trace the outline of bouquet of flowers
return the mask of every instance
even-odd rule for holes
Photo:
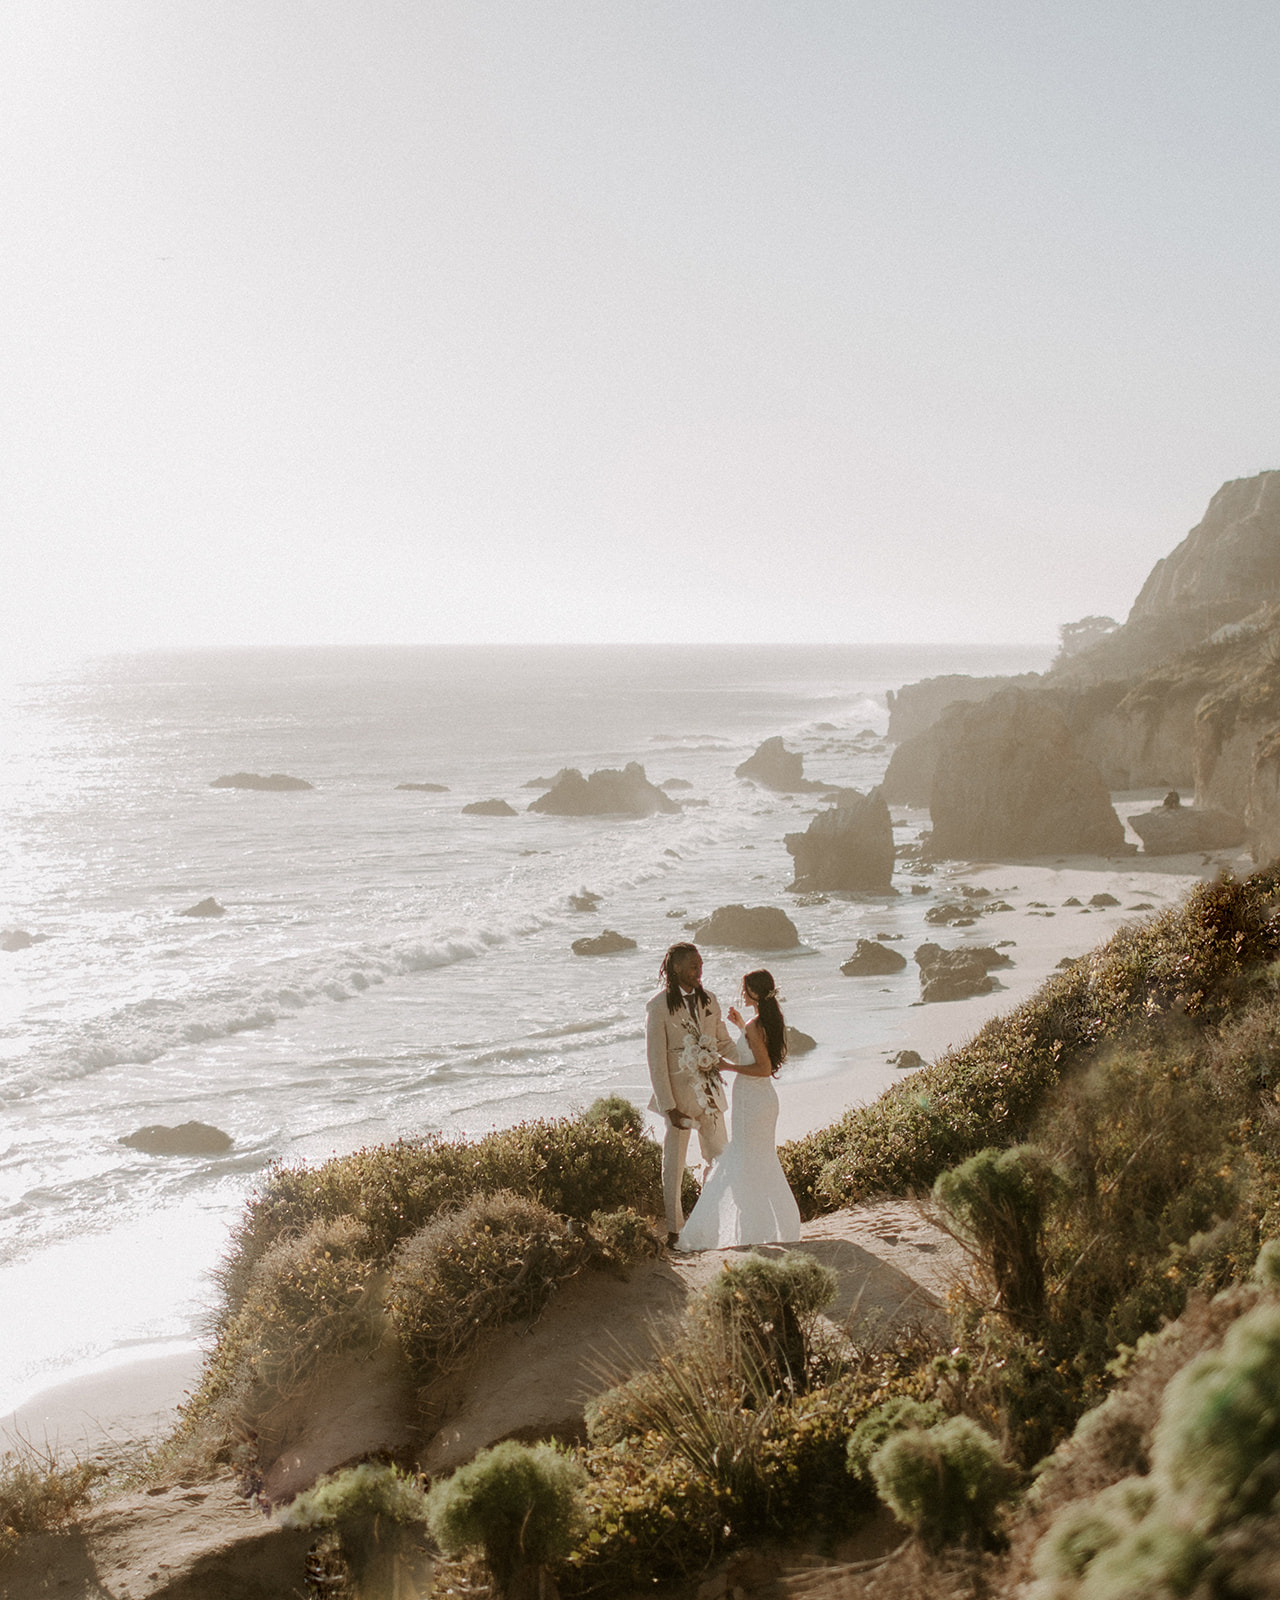
[[[718,1042],[714,1035],[709,1035],[696,1031],[691,1019],[678,1060],[680,1072],[689,1080],[700,1115],[718,1114],[719,1108],[712,1092],[713,1087],[723,1092],[723,1082],[720,1072],[720,1056]]]

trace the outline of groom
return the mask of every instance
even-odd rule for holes
[[[733,1047],[716,998],[701,986],[702,958],[695,945],[679,942],[668,949],[658,970],[664,986],[646,1003],[646,1036],[648,1065],[653,1091],[649,1109],[663,1113],[666,1123],[662,1157],[662,1184],[669,1247],[674,1245],[684,1224],[681,1191],[690,1133],[696,1126],[704,1165],[718,1158],[727,1142],[724,1113],[727,1101],[722,1087],[713,1081],[709,1086],[711,1098],[718,1109],[708,1112],[699,1107],[686,1076],[677,1068],[681,1051],[692,1030],[683,1018],[687,1015],[700,1033],[715,1037],[721,1055],[732,1055]]]

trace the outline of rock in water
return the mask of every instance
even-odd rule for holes
[[[1163,804],[1151,810],[1131,816],[1130,825],[1143,841],[1144,855],[1170,855],[1217,849],[1242,844],[1246,832],[1243,820],[1223,811],[1210,808],[1173,807]]]
[[[774,907],[748,907],[736,904],[718,908],[710,917],[696,924],[693,930],[694,942],[747,950],[779,950],[795,948],[800,942],[795,926],[784,912]]]
[[[617,814],[643,817],[655,813],[676,814],[681,808],[664,791],[647,780],[644,769],[639,763],[631,762],[622,771],[601,768],[585,778],[578,769],[562,769],[548,792],[530,803],[529,811],[548,814],[576,816]]]
[[[903,970],[908,963],[902,954],[879,943],[865,939],[858,940],[854,954],[843,963],[840,970],[845,975],[886,975]]]
[[[890,890],[895,854],[891,817],[879,788],[865,795],[855,789],[839,790],[835,805],[815,816],[805,832],[786,835],[783,843],[795,862],[794,889],[810,891],[830,890],[884,892]]]
[[[785,1029],[788,1057],[800,1056],[809,1053],[817,1047],[817,1041],[806,1033],[788,1025]]]
[[[601,896],[583,886],[579,892],[569,896],[570,908],[577,912],[588,913],[594,912],[600,904]]]
[[[230,1136],[213,1126],[195,1120],[177,1126],[149,1125],[119,1139],[119,1143],[151,1154],[206,1155],[222,1154],[229,1150],[234,1142]]]
[[[915,960],[920,968],[921,996],[924,1003],[958,1000],[988,993],[997,986],[987,971],[991,967],[1011,964],[1008,957],[989,947],[960,948],[948,951],[933,943],[925,943],[915,951]]]
[[[179,912],[178,915],[195,918],[217,918],[226,914],[225,908],[213,897],[207,897],[201,901]]]
[[[259,774],[239,772],[234,774],[221,776],[210,783],[211,787],[257,790],[289,791],[312,790],[315,786],[305,780],[284,774],[276,773],[264,776]]]
[[[24,929],[12,928],[0,932],[0,951],[15,953],[47,940],[47,935],[30,933]]]
[[[470,803],[462,807],[462,815],[500,816],[505,817],[518,815],[516,811],[506,800],[495,798]]]
[[[1004,690],[950,723],[948,741],[939,754],[932,785],[930,853],[936,857],[974,859],[1081,853],[1119,853],[1124,847],[1124,832],[1096,765],[1079,754],[1061,712],[1043,699],[1021,689]]]
[[[406,782],[395,785],[397,791],[408,791],[434,793],[449,793],[448,787],[442,784],[430,782]]]
[[[803,777],[803,754],[787,751],[783,740],[779,735],[764,741],[751,756],[735,769],[735,776],[752,780],[766,787],[782,792],[801,792],[817,786]]]
[[[571,947],[574,954],[580,956],[596,956],[637,949],[636,941],[613,930],[606,929],[597,937],[586,937],[574,940]]]
[[[924,1058],[916,1051],[912,1049],[907,1049],[895,1053],[889,1057],[889,1064],[899,1070],[908,1071],[917,1069],[926,1065]]]

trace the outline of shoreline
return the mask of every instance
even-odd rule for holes
[[[120,1457],[153,1444],[169,1430],[180,1408],[198,1379],[205,1356],[194,1343],[177,1350],[170,1348],[164,1353],[138,1354],[128,1360],[63,1379],[31,1394],[0,1420],[0,1454],[26,1446],[42,1452],[89,1457]]]
[[[987,1021],[1018,1006],[1051,977],[1064,957],[1082,955],[1110,938],[1122,924],[1178,904],[1195,884],[1229,870],[1243,876],[1254,867],[1243,849],[1173,857],[1074,857],[1015,862],[943,863],[926,878],[936,904],[965,883],[1015,905],[1011,911],[979,916],[969,929],[938,928],[928,936],[949,947],[1012,941],[1013,967],[998,970],[999,987],[985,995],[955,1002],[909,1003],[897,1007],[891,1036],[849,1054],[836,1072],[805,1079],[802,1057],[792,1078],[785,1071],[779,1081],[778,1143],[794,1141],[835,1122],[851,1107],[867,1103],[908,1075],[887,1061],[898,1050],[915,1049],[927,1062],[972,1038]],[[171,1339],[163,1349],[48,1383],[0,1418],[0,1453],[22,1444],[83,1455],[120,1454],[154,1443],[169,1427],[200,1373],[204,1353],[192,1342],[175,1351]],[[1122,820],[1160,800],[1152,791],[1112,796]],[[1089,908],[1090,896],[1103,892],[1115,896],[1118,906]],[[863,976],[841,980],[874,992],[884,980]],[[913,976],[912,951],[902,946]],[[1085,904],[1064,906],[1072,897]]]

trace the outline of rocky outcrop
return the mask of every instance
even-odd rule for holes
[[[880,786],[887,803],[922,808],[930,805],[934,775],[940,751],[948,741],[952,727],[964,716],[970,707],[964,702],[957,702],[944,710],[933,725],[904,739],[893,751]]]
[[[887,738],[891,743],[900,744],[932,727],[948,707],[957,702],[972,703],[984,700],[994,693],[1009,687],[1032,688],[1042,680],[1039,674],[1029,673],[1019,675],[979,677],[962,674],[950,674],[923,679],[886,694],[890,714]]]
[[[43,934],[33,934],[21,928],[9,928],[0,933],[0,951],[14,953],[21,951],[46,941],[48,936]]]
[[[1042,696],[1015,689],[1002,691],[951,724],[948,740],[940,753],[933,785],[931,855],[944,858],[999,858],[1080,853],[1118,853],[1123,848],[1124,832],[1096,766],[1079,754],[1062,714]]]
[[[1010,958],[991,947],[958,948],[948,951],[933,943],[926,943],[915,950],[915,959],[920,969],[922,1003],[959,1000],[990,992],[997,987],[997,981],[989,976],[990,969],[1011,964]]]
[[[1259,742],[1255,749],[1251,773],[1245,820],[1249,835],[1250,850],[1254,860],[1260,866],[1270,864],[1280,856],[1280,728]]]
[[[432,782],[406,782],[395,785],[396,791],[407,791],[433,793],[445,793],[449,792],[448,786]]]
[[[461,807],[461,815],[472,815],[509,817],[517,815],[516,810],[505,800],[498,797],[470,803]]]
[[[1170,613],[1198,612],[1205,620],[1206,634],[1256,609],[1265,600],[1280,599],[1280,471],[1267,471],[1253,477],[1228,481],[1213,496],[1204,516],[1169,556],[1157,562],[1131,609],[1129,621],[1160,617]]]
[[[655,813],[677,814],[681,808],[663,790],[647,780],[644,769],[639,763],[631,762],[621,771],[610,769],[597,770],[586,777],[577,769],[563,769],[557,776],[548,792],[532,802],[528,808],[532,812],[567,816],[612,815],[646,816]]]
[[[816,815],[805,832],[785,835],[784,845],[795,861],[794,889],[805,891],[849,891],[882,892],[890,890],[895,852],[890,814],[879,788],[865,795],[856,790],[838,790],[836,805]]]
[[[889,1064],[899,1070],[908,1071],[915,1070],[926,1065],[924,1058],[916,1051],[912,1049],[905,1049],[895,1053],[888,1058]]]
[[[265,775],[243,772],[221,776],[211,781],[210,787],[243,789],[250,790],[295,791],[312,790],[315,786],[303,779],[280,773]]]
[[[637,949],[636,941],[613,930],[606,929],[598,936],[581,938],[573,941],[571,948],[574,954],[580,956],[599,956]]]
[[[902,971],[908,963],[901,953],[875,941],[864,939],[858,939],[854,954],[840,966],[841,973],[848,976],[880,976]]]
[[[591,913],[597,909],[601,901],[601,896],[583,886],[578,893],[569,895],[569,907],[576,912]]]
[[[1244,841],[1246,829],[1242,819],[1221,810],[1165,804],[1151,810],[1131,816],[1128,823],[1142,840],[1144,855],[1175,855],[1236,846]]]
[[[692,932],[695,943],[749,950],[779,950],[796,948],[800,942],[796,928],[786,913],[776,907],[751,907],[735,904],[720,907],[708,918],[696,924]]]
[[[692,790],[693,785],[689,780],[673,777],[665,780],[659,785],[663,790],[671,792]]]
[[[230,1150],[234,1142],[229,1135],[213,1126],[197,1121],[191,1121],[177,1126],[149,1125],[119,1139],[120,1144],[151,1154],[164,1155],[218,1155]]]
[[[781,736],[776,736],[765,740],[750,757],[735,768],[735,776],[751,780],[767,788],[786,793],[807,791],[821,786],[803,778],[803,754],[788,751]]]
[[[811,1036],[801,1030],[788,1025],[785,1030],[788,1057],[798,1057],[809,1053],[817,1047],[817,1041]]]
[[[225,908],[213,897],[208,897],[176,914],[193,918],[219,918],[226,914]]]

